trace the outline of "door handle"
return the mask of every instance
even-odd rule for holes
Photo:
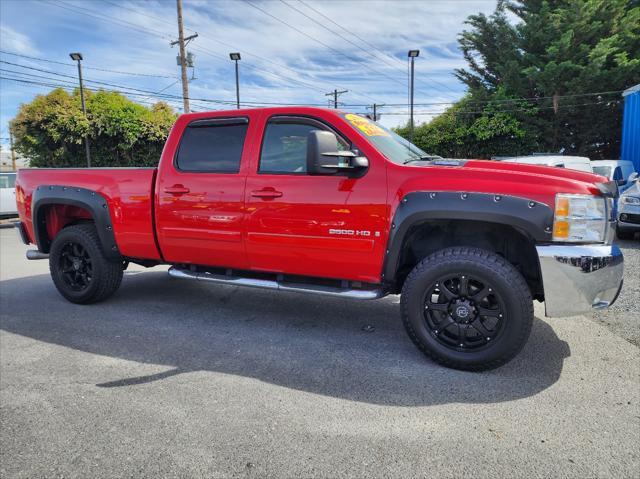
[[[251,192],[251,196],[256,197],[269,199],[270,198],[277,198],[282,196],[283,194],[282,192],[274,190],[275,189],[264,189],[262,190],[255,190]]]
[[[174,195],[180,195],[185,194],[190,192],[189,188],[187,188],[181,185],[175,185],[171,187],[165,187],[163,192],[168,193]]]

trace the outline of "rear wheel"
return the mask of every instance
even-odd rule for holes
[[[403,323],[411,339],[427,356],[448,367],[476,371],[491,369],[501,366],[511,359],[521,350],[529,336],[533,319],[532,297],[524,279],[514,266],[496,254],[476,248],[458,247],[442,250],[431,255],[420,262],[408,276],[403,287],[401,301]]]
[[[106,260],[94,224],[80,224],[65,228],[57,235],[52,244],[49,257],[50,272],[54,283],[61,295],[71,302],[82,304],[87,304],[100,301],[112,295],[118,288],[121,282],[123,274],[123,263]]]

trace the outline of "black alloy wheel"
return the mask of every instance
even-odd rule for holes
[[[70,242],[63,246],[59,258],[58,266],[63,281],[68,285],[71,290],[80,292],[88,288],[92,280],[93,271],[92,270],[92,261],[87,251],[81,244]]]
[[[424,316],[428,328],[439,343],[454,350],[465,351],[477,350],[496,340],[502,329],[505,319],[505,309],[504,302],[491,283],[472,276],[458,273],[441,277],[432,284],[427,290],[424,302]]]

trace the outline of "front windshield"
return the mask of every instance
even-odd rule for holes
[[[391,161],[398,164],[404,164],[412,161],[436,159],[441,157],[435,155],[431,155],[416,146],[387,128],[365,117],[358,115],[349,113],[342,116],[348,122],[368,140],[387,158]]]
[[[592,171],[596,174],[609,178],[611,174],[612,167],[608,166],[594,166]]]

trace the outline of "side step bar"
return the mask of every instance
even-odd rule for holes
[[[171,277],[175,278],[196,280],[236,286],[242,286],[283,291],[316,294],[353,299],[366,300],[371,300],[380,298],[386,295],[382,288],[364,289],[342,288],[323,285],[318,285],[252,278],[228,275],[217,274],[208,272],[197,272],[172,266],[168,272]]]

